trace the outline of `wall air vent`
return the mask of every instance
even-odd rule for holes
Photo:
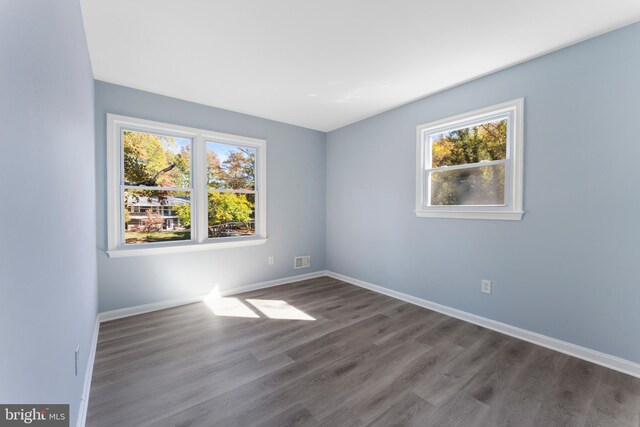
[[[299,256],[294,258],[294,269],[299,269],[306,268],[310,267],[310,256]]]

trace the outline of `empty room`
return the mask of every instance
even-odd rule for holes
[[[0,0],[0,172],[3,232],[0,241],[0,426],[140,427],[145,426],[607,426],[640,427],[640,2],[636,0],[336,1]]]

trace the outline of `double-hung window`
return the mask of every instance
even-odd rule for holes
[[[266,242],[266,141],[257,139],[108,114],[107,118],[108,192],[108,255],[113,256],[140,255],[261,244]]]
[[[523,154],[523,98],[418,126],[417,135],[416,215],[421,217],[518,220],[522,218]]]

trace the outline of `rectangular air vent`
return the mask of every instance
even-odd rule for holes
[[[310,256],[299,256],[294,258],[294,269],[299,269],[306,268],[310,267]]]

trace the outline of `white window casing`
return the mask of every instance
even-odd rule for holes
[[[196,251],[245,246],[261,245],[267,242],[267,227],[266,184],[267,180],[266,161],[266,140],[240,136],[111,114],[107,114],[107,223],[108,231],[107,254],[111,257],[134,256]],[[159,134],[190,139],[192,141],[191,160],[190,200],[191,206],[191,240],[124,245],[124,226],[123,194],[124,188],[123,175],[123,130],[129,130]],[[208,238],[208,197],[206,141],[213,141],[240,147],[249,147],[256,150],[255,169],[255,232],[252,236]],[[152,190],[162,190],[164,187],[153,187]],[[176,190],[174,187],[165,190]]]
[[[415,212],[417,217],[472,219],[514,220],[521,220],[523,215],[523,174],[524,160],[523,156],[524,142],[523,114],[524,110],[524,98],[514,100],[417,126],[416,181],[416,207]],[[493,120],[507,118],[506,158],[502,160],[484,161],[477,163],[431,168],[432,162],[431,156],[432,148],[431,139],[432,135],[472,126]],[[505,164],[504,195],[504,204],[498,205],[430,205],[430,172],[438,172],[498,165]]]

